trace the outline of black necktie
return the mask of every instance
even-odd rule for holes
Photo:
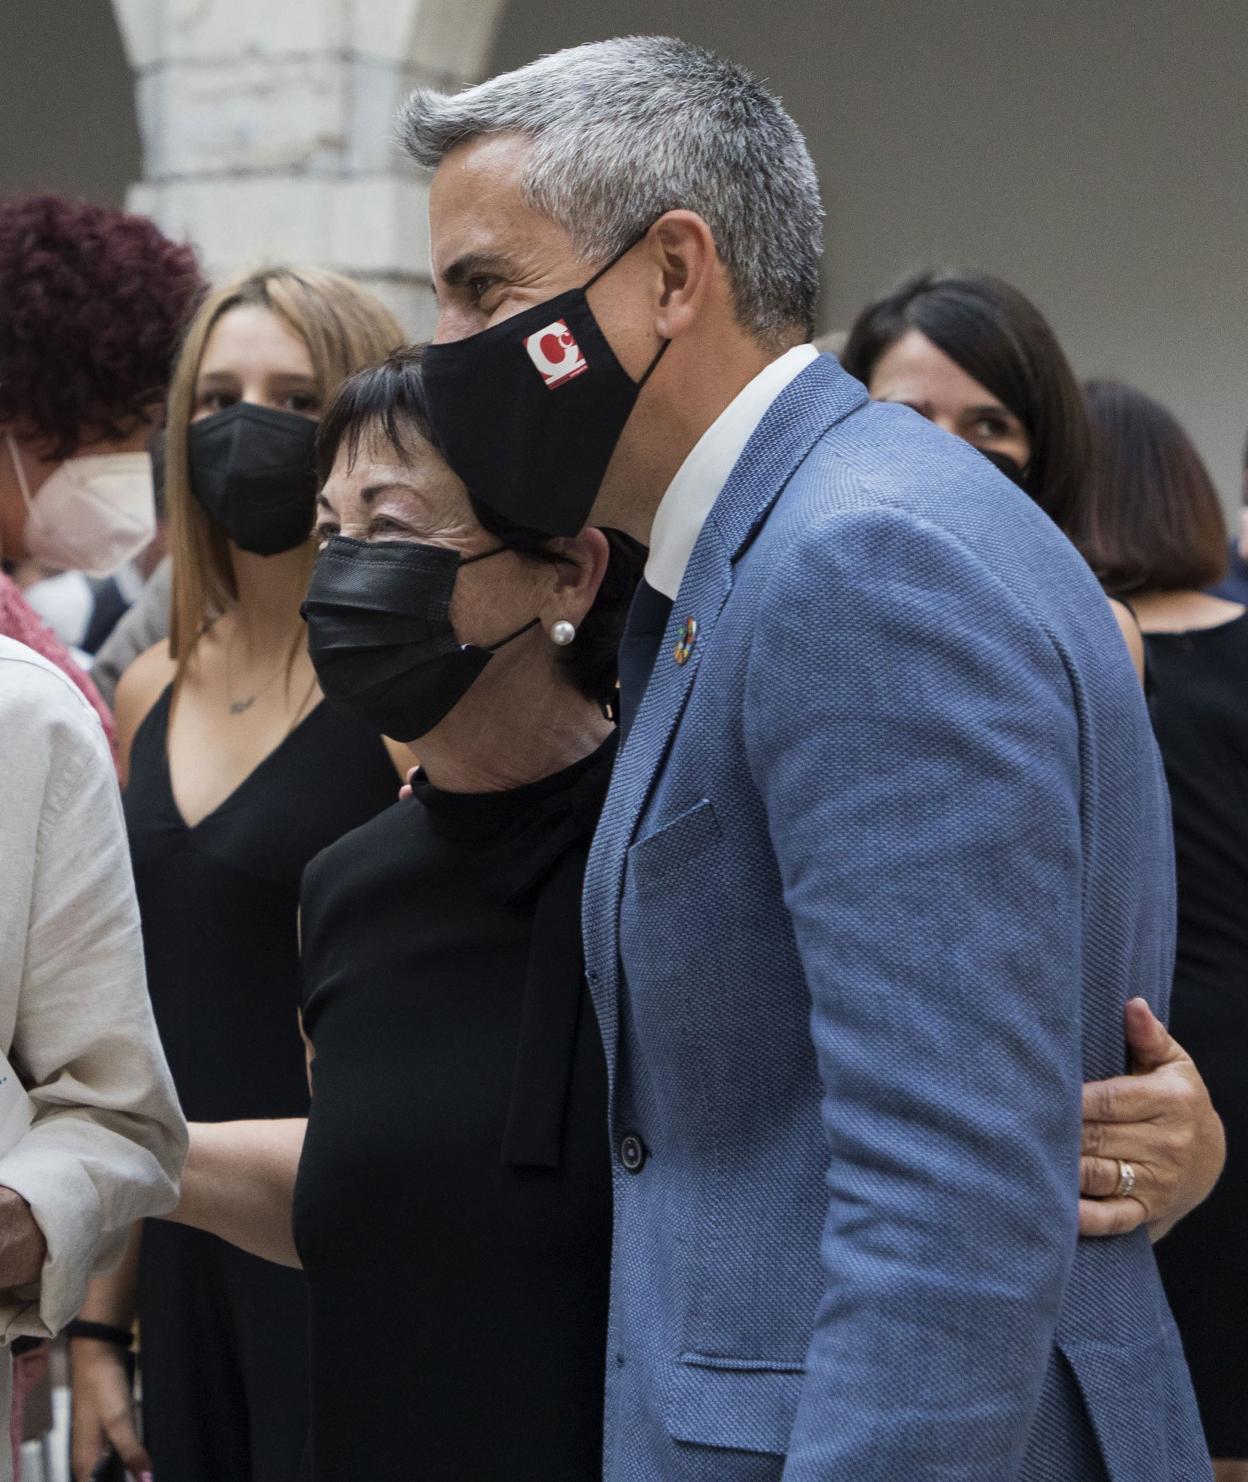
[[[620,688],[620,739],[623,744],[646,689],[672,608],[672,601],[650,585],[643,579],[636,590],[619,650],[618,665]]]

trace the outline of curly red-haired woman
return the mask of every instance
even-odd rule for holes
[[[53,196],[0,197],[0,444],[0,557],[6,568],[28,560],[36,571],[78,570],[102,576],[123,565],[151,538],[154,514],[147,441],[163,403],[165,387],[181,328],[204,290],[193,250],[168,240],[150,220],[115,209]],[[65,671],[88,697],[111,734],[111,719],[96,689],[21,596],[16,584],[0,570],[0,633],[30,645]]]

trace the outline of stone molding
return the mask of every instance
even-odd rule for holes
[[[417,84],[452,89],[481,76],[503,0],[112,0],[134,77],[145,173],[128,194],[131,208],[152,215],[168,232],[195,242],[213,278],[259,262],[313,263],[350,274],[392,305],[414,337],[432,328],[426,220],[427,185],[393,142],[393,120],[400,101]]]

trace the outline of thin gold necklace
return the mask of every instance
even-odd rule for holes
[[[314,672],[298,704],[290,714],[285,734],[289,735],[295,728],[306,709],[317,683],[317,677]],[[230,714],[241,714],[249,708],[264,687],[263,686],[252,695],[241,701],[230,703]]]
[[[236,698],[233,683],[232,646],[234,633],[231,633],[225,647],[227,700],[230,715],[235,716],[243,714],[252,707],[259,695],[265,692],[288,665],[288,660],[282,660],[250,694],[244,697]]]

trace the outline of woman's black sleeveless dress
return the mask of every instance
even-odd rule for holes
[[[222,804],[192,829],[185,824],[173,797],[166,755],[171,690],[166,690],[136,733],[124,801],[144,937],[147,974],[155,1015],[185,1116],[195,1121],[305,1116],[308,1102],[303,1048],[298,1031],[298,898],[303,868],[318,851],[394,802],[399,779],[379,736],[324,703],[317,706]],[[297,1475],[307,1427],[306,1293],[302,1275],[257,1259],[199,1231],[151,1220],[144,1229],[139,1288],[145,1433],[156,1476],[169,1482],[291,1482]]]
[[[315,1047],[314,1094],[295,1197],[294,1230],[309,1283],[313,1412],[310,1474],[319,1482],[599,1482],[611,1217],[604,1055],[584,980],[579,899],[588,846],[609,779],[613,741],[590,759],[537,783],[499,794],[448,794],[418,780],[414,796],[346,837],[309,866],[303,894],[304,1023]]]
[[[1158,1263],[1186,1352],[1211,1452],[1217,1458],[1248,1458],[1248,1265],[1244,1252],[1248,1218],[1248,618],[1248,613],[1219,627],[1182,633],[1145,635],[1148,663],[1155,682],[1153,717],[1172,797],[1178,891],[1178,938],[1170,1027],[1204,1076],[1227,1131],[1228,1163],[1215,1193],[1156,1246]]]

